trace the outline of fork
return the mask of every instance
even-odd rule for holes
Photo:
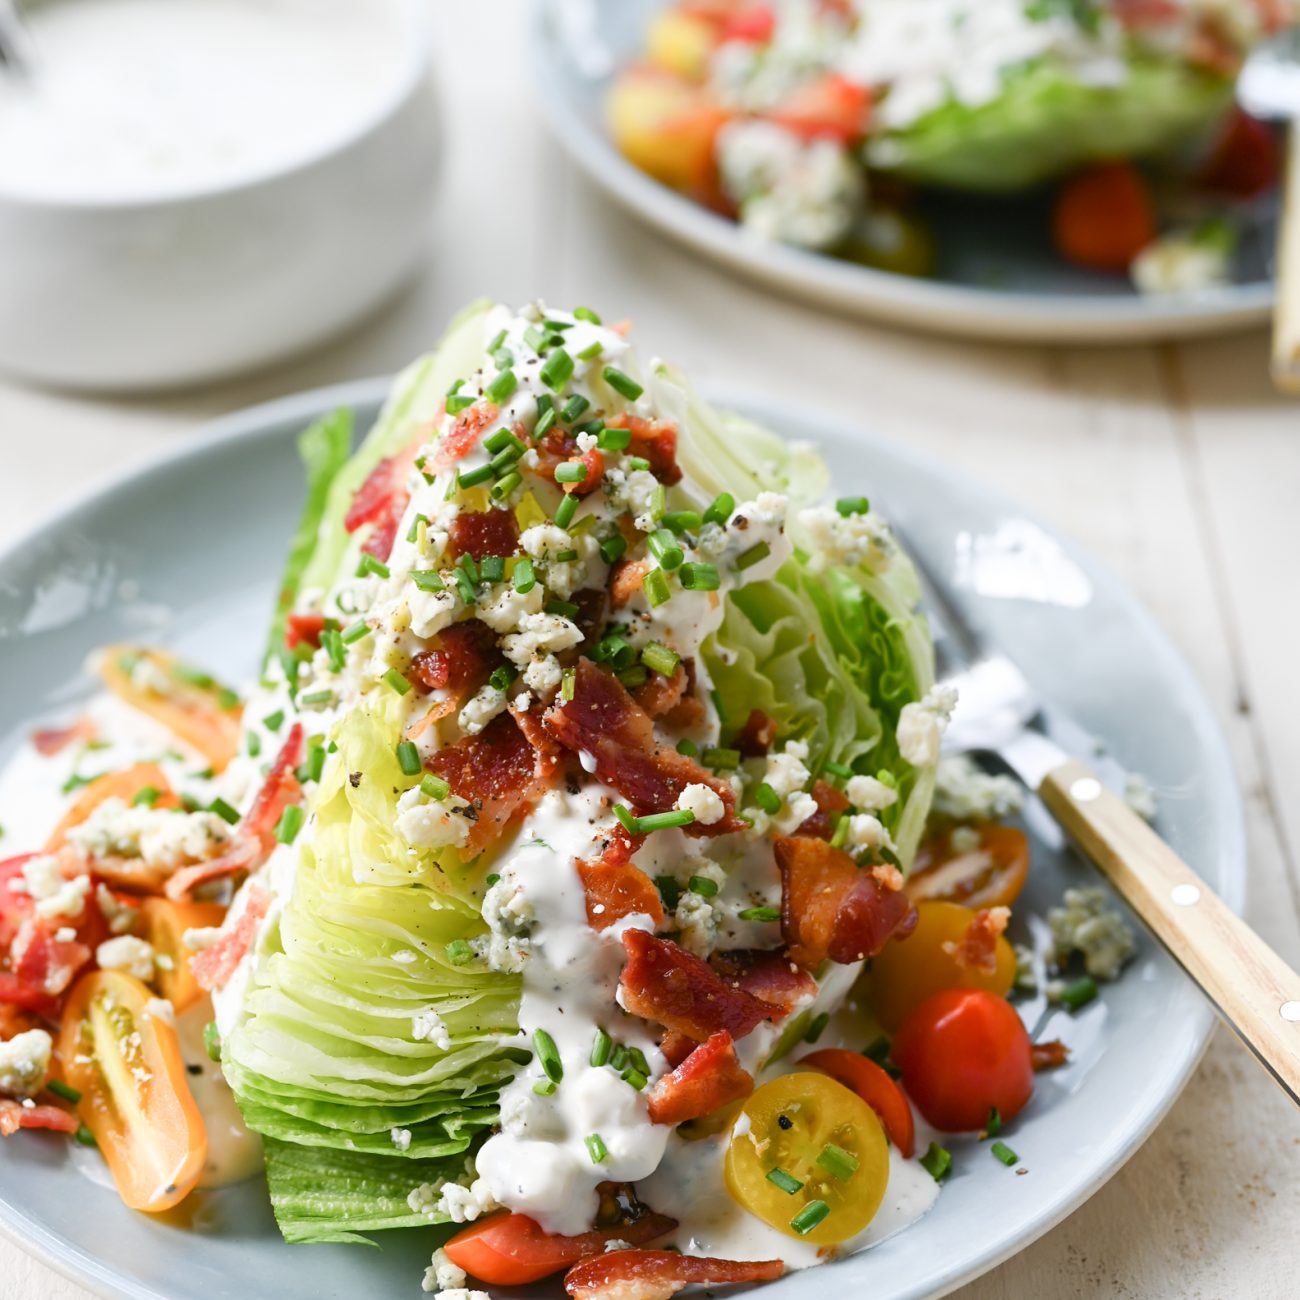
[[[1039,798],[1069,836],[1139,916],[1293,1102],[1300,1104],[1300,976],[1209,888],[1158,834],[1072,752],[1089,753],[1091,738],[1082,726],[1043,702],[1017,664],[988,643],[915,549],[907,548],[917,572],[934,639],[943,684],[957,688],[959,700],[944,738],[945,752],[994,754]]]

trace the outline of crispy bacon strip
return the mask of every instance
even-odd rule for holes
[[[37,752],[44,756],[52,756],[60,752],[73,742],[93,740],[96,735],[94,721],[85,715],[68,727],[36,730],[31,737],[32,743]]]
[[[632,863],[631,858],[643,841],[643,837],[631,837],[620,827],[605,844],[599,857],[591,862],[576,858],[576,867],[584,888],[588,924],[595,930],[603,930],[630,914],[641,913],[650,916],[656,929],[663,921],[662,903],[657,889],[650,877]]]
[[[518,547],[519,530],[513,509],[490,508],[480,512],[461,511],[453,520],[448,533],[449,550],[454,558],[467,553],[478,562],[488,556],[508,557],[514,555]]]
[[[767,754],[775,740],[778,728],[777,722],[761,710],[753,709],[734,739],[733,746],[745,757],[761,757]]]
[[[67,1133],[75,1133],[80,1125],[77,1116],[54,1105],[37,1105],[29,1108],[16,1101],[0,1098],[0,1137],[7,1137],[21,1129],[42,1129]]]
[[[560,464],[571,461],[580,461],[586,466],[586,477],[579,482],[559,484],[565,491],[581,497],[589,494],[599,488],[605,469],[604,455],[595,447],[584,453],[579,450],[575,436],[566,430],[555,426],[544,436],[537,448],[538,458],[537,473],[554,484],[556,471]]]
[[[572,700],[557,700],[544,716],[544,725],[563,746],[576,753],[589,754],[595,761],[595,776],[618,791],[641,814],[670,811],[687,785],[697,783],[709,786],[723,799],[724,816],[710,827],[696,823],[687,828],[687,833],[711,836],[739,830],[744,825],[735,815],[735,796],[730,786],[712,775],[692,759],[656,742],[653,721],[614,677],[583,657],[577,664]]]
[[[859,868],[850,856],[820,839],[804,836],[778,837],[773,845],[783,884],[782,928],[791,959],[807,970],[814,970],[827,958],[840,963],[851,963],[876,955],[891,937],[905,937],[915,926],[918,914],[904,893],[887,887],[870,872]]]
[[[1069,1050],[1065,1043],[1058,1039],[1033,1043],[1031,1047],[1031,1060],[1033,1071],[1038,1072],[1058,1068],[1066,1064],[1069,1058]]]
[[[664,1300],[690,1285],[720,1285],[771,1281],[780,1277],[785,1269],[782,1260],[737,1261],[683,1255],[675,1252],[632,1249],[615,1251],[585,1259],[571,1267],[565,1276],[564,1285],[572,1300]]]
[[[607,427],[628,428],[632,436],[627,453],[649,461],[651,472],[662,482],[671,486],[681,481],[682,473],[676,461],[677,429],[673,424],[655,422],[626,412],[606,418]]]
[[[466,844],[460,851],[463,860],[469,861],[503,834],[510,824],[526,813],[553,781],[557,768],[555,756],[536,749],[511,713],[504,713],[493,719],[480,734],[464,737],[454,745],[439,751],[429,760],[429,768],[448,782],[454,794],[472,806],[474,821]]]
[[[730,1103],[748,1097],[753,1089],[753,1078],[740,1064],[731,1035],[722,1029],[691,1052],[689,1056],[671,1072],[656,1082],[647,1097],[650,1119],[655,1123],[673,1126],[703,1117]]]
[[[675,1068],[684,1062],[699,1045],[695,1040],[684,1034],[671,1030],[666,1032],[660,1043],[660,1049],[671,1067]]]
[[[211,860],[178,870],[166,883],[165,892],[173,900],[183,900],[198,886],[212,880],[254,870],[270,856],[276,845],[274,829],[285,808],[302,800],[302,789],[294,771],[303,758],[303,727],[297,722],[291,729],[260,791],[236,830],[233,842],[227,852]]]
[[[651,671],[645,682],[632,693],[637,705],[653,718],[662,718],[672,713],[682,701],[688,686],[688,673],[684,664],[678,661],[671,676],[665,676],[657,672]]]
[[[787,1015],[802,1001],[817,993],[816,981],[781,951],[733,950],[714,954],[710,962],[723,979],[762,1001],[781,1009],[783,1015]]]
[[[834,833],[835,814],[845,812],[850,806],[848,799],[839,789],[827,782],[819,779],[815,782],[811,794],[817,805],[818,811],[805,820],[797,830],[796,834],[829,840]]]
[[[445,628],[437,637],[433,647],[415,655],[405,676],[415,684],[430,690],[445,689],[459,699],[478,689],[502,659],[493,632],[479,620],[471,618]]]
[[[46,922],[36,917],[28,917],[22,924],[13,940],[9,955],[13,976],[24,985],[52,997],[60,996],[68,987],[75,976],[91,959],[92,951],[87,945],[76,940],[59,940]]]
[[[256,883],[248,885],[248,900],[233,921],[228,918],[216,940],[191,959],[191,971],[197,983],[208,992],[223,987],[229,980],[251,946],[260,922],[267,912],[271,902],[269,893]]]
[[[433,469],[438,470],[445,469],[468,454],[496,419],[499,407],[485,399],[480,399],[460,414],[446,436],[439,440],[433,462]]]
[[[972,971],[990,975],[996,971],[997,940],[1006,929],[1010,916],[1009,908],[1004,906],[977,910],[959,943],[950,941],[942,946],[953,957],[959,966]]]
[[[345,529],[350,533],[370,524],[370,531],[362,545],[362,550],[385,562],[391,553],[399,524],[411,497],[407,480],[423,441],[418,438],[406,449],[379,462],[355,494],[344,520]]]
[[[623,937],[628,960],[620,978],[623,1006],[631,1013],[702,1042],[720,1030],[727,1030],[735,1041],[744,1037],[762,1022],[780,1020],[782,1011],[723,980],[707,963],[682,949],[679,945],[638,930],[628,930]]]

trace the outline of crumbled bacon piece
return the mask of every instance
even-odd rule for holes
[[[253,881],[247,887],[247,900],[232,918],[228,917],[215,941],[191,959],[191,971],[197,983],[206,990],[211,991],[223,987],[229,980],[251,946],[259,924],[268,912],[271,900],[268,892]]]
[[[456,461],[462,459],[475,447],[482,436],[495,421],[498,414],[498,407],[485,399],[480,399],[462,412],[457,418],[448,433],[437,442],[433,465],[436,470],[446,469]]]
[[[655,1123],[673,1126],[703,1117],[730,1103],[748,1097],[753,1089],[753,1078],[740,1064],[731,1035],[725,1030],[720,1030],[691,1052],[687,1058],[670,1073],[658,1080],[647,1096],[650,1120]]]
[[[357,491],[344,520],[345,529],[351,533],[368,524],[371,529],[362,546],[362,550],[385,562],[391,553],[399,524],[409,502],[410,494],[407,479],[422,444],[418,439],[408,448],[379,462]]]
[[[649,558],[635,559],[621,559],[614,565],[610,575],[610,597],[613,608],[620,608],[627,605],[641,589],[645,576],[654,565]]]
[[[585,476],[580,482],[557,484],[567,492],[580,496],[588,495],[599,487],[605,470],[604,456],[597,447],[581,453],[574,435],[558,427],[553,427],[543,438],[536,448],[538,456],[537,473],[552,482],[556,482],[556,471],[559,465],[566,462],[581,461],[586,468]]]
[[[598,641],[604,630],[610,596],[603,590],[594,588],[583,588],[573,594],[570,599],[579,608],[572,620],[583,633],[584,639],[582,645],[584,649]]]
[[[12,972],[16,979],[28,987],[55,998],[66,990],[79,970],[91,960],[92,950],[85,944],[76,940],[60,940],[49,923],[37,917],[28,917],[22,924],[13,940],[9,954]]]
[[[633,692],[635,702],[653,718],[662,718],[669,714],[681,703],[688,685],[688,674],[683,664],[679,661],[670,677],[651,671],[644,683]]]
[[[761,757],[767,754],[775,740],[778,728],[777,722],[761,710],[753,709],[734,738],[733,745],[744,757]]]
[[[686,756],[656,741],[653,721],[614,677],[584,658],[577,664],[572,700],[557,700],[544,716],[544,724],[556,739],[572,752],[591,755],[596,776],[619,792],[641,814],[670,811],[687,784],[707,784],[724,803],[724,817],[708,827],[696,822],[686,829],[689,834],[717,835],[740,830],[743,825],[734,813],[735,796],[732,788]]]
[[[960,942],[948,941],[942,945],[945,952],[954,958],[958,966],[971,971],[991,975],[996,971],[997,941],[1006,928],[1011,914],[1006,906],[977,910]]]
[[[287,616],[284,636],[286,648],[292,651],[302,644],[307,644],[319,649],[325,624],[325,615],[318,614],[291,614]]]
[[[576,867],[584,888],[588,923],[594,930],[603,930],[627,916],[638,913],[648,915],[656,928],[663,922],[662,903],[657,889],[650,877],[631,862],[631,858],[643,841],[643,837],[632,837],[620,826],[605,843],[599,857],[591,861],[576,858]]]
[[[660,1043],[660,1050],[671,1067],[675,1068],[688,1058],[699,1044],[695,1040],[684,1034],[671,1030],[666,1032]]]
[[[721,1029],[727,1030],[735,1040],[741,1039],[762,1022],[781,1019],[782,1011],[723,980],[707,963],[682,949],[679,945],[636,929],[624,933],[624,945],[628,958],[620,979],[623,1006],[631,1013],[702,1042]]]
[[[1069,1050],[1065,1043],[1057,1039],[1031,1043],[1031,1062],[1033,1070],[1037,1072],[1058,1068],[1066,1064],[1069,1058]]]
[[[809,836],[829,840],[833,835],[836,816],[851,807],[847,798],[838,788],[821,779],[815,782],[811,794],[819,810],[803,822],[796,831],[796,835]]]
[[[447,627],[438,635],[432,648],[420,652],[414,656],[406,675],[414,684],[431,690],[445,689],[458,700],[478,689],[502,660],[495,636],[486,624],[472,618]]]
[[[93,740],[96,734],[95,725],[90,717],[84,716],[68,727],[36,730],[31,737],[32,745],[41,755],[49,757],[58,753],[74,742]]]
[[[514,555],[519,541],[519,529],[513,510],[493,507],[481,512],[460,511],[451,523],[448,533],[448,550],[453,557],[468,554],[477,562],[488,556],[508,557]]]
[[[905,937],[916,925],[917,913],[904,893],[887,888],[869,872],[860,869],[849,855],[816,837],[778,837],[773,845],[783,884],[782,928],[791,959],[806,969],[814,970],[828,957],[839,963],[851,963],[876,955],[891,937]]]
[[[76,1133],[80,1122],[74,1114],[57,1106],[49,1105],[23,1106],[20,1102],[0,1097],[0,1137],[7,1137],[21,1129],[42,1129],[67,1133]]]
[[[554,779],[557,765],[554,755],[537,750],[511,714],[503,713],[494,718],[480,734],[462,737],[455,745],[442,749],[429,760],[430,769],[446,780],[457,797],[471,805],[473,821],[467,842],[459,852],[467,862],[502,835],[510,824],[526,813]]]
[[[605,422],[609,428],[627,428],[632,434],[627,454],[648,460],[653,475],[666,485],[674,485],[682,479],[682,473],[676,459],[678,431],[673,424],[655,422],[625,412],[619,415],[607,417]]]
[[[709,962],[727,982],[770,1005],[781,1009],[783,1015],[788,1015],[798,1003],[816,994],[817,985],[814,979],[781,951],[734,950],[714,954]]]
[[[770,1281],[779,1278],[785,1269],[782,1260],[754,1261],[736,1261],[684,1255],[676,1252],[632,1249],[614,1251],[584,1259],[570,1268],[564,1279],[565,1289],[574,1300],[664,1300],[686,1287],[695,1284],[714,1286]]]

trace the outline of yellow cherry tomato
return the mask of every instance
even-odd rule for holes
[[[742,1109],[748,1128],[731,1139],[725,1162],[725,1179],[732,1196],[745,1209],[784,1234],[820,1246],[838,1244],[858,1234],[874,1217],[883,1199],[889,1172],[888,1144],[876,1113],[855,1093],[821,1073],[797,1072],[775,1079],[752,1094]]]
[[[220,926],[227,910],[218,904],[208,903],[178,902],[165,898],[147,898],[142,904],[143,937],[154,947],[156,956],[166,959],[158,965],[157,983],[161,995],[172,1003],[174,1011],[179,1014],[187,1010],[205,996],[189,968],[192,955],[182,940],[186,931]]]
[[[657,68],[630,67],[619,74],[610,89],[606,109],[611,131],[617,147],[632,164],[670,187],[685,191],[707,189],[715,177],[714,140],[728,114],[710,98],[705,89]]]
[[[675,9],[668,9],[656,15],[652,20],[647,33],[647,55],[652,64],[692,81],[703,81],[707,73],[709,59],[718,41],[718,28],[705,18]]]
[[[913,1008],[935,993],[954,988],[979,988],[1005,996],[1014,982],[1016,964],[1013,949],[1001,935],[995,940],[992,972],[960,961],[960,946],[977,912],[961,905],[942,901],[923,901],[918,904],[918,924],[910,936],[902,940],[891,940],[873,961],[871,972],[871,1003],[881,1025],[891,1033],[896,1031]]]

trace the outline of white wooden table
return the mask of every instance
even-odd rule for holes
[[[166,398],[106,400],[50,394],[0,382],[0,541],[75,492],[184,439],[205,419],[248,403],[327,382],[390,371],[430,344],[457,306],[483,293],[516,302],[539,296],[634,317],[642,347],[680,361],[700,380],[746,386],[784,400],[810,402],[908,441],[1032,503],[1036,512],[1089,547],[1132,586],[1190,660],[1230,740],[1247,806],[1250,854],[1250,920],[1291,963],[1300,962],[1300,699],[1294,687],[1300,633],[1300,408],[1270,393],[1263,333],[1205,343],[1110,350],[1054,350],[955,343],[839,319],[755,289],[672,246],[613,207],[575,173],[541,131],[530,103],[512,0],[480,0],[437,8],[449,154],[427,269],[386,313],[341,342],[298,363],[237,383]],[[1221,1029],[1189,1087],[1152,1138],[1106,1188],[1038,1243],[959,1293],[966,1300],[1072,1300],[1080,1296],[1278,1300],[1300,1294],[1300,1116]],[[0,1241],[0,1300],[83,1300],[87,1293]]]

